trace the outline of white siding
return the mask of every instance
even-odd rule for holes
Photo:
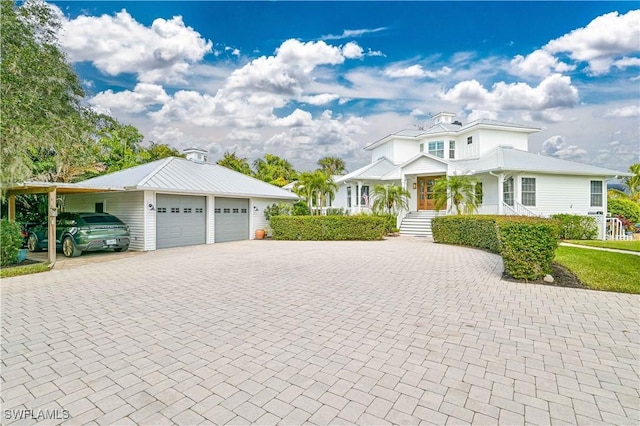
[[[525,133],[520,133],[495,130],[482,129],[477,131],[478,135],[477,137],[478,141],[476,141],[476,136],[474,136],[474,145],[478,144],[480,150],[479,153],[481,154],[502,145],[509,145],[516,149],[524,151],[528,151],[528,135]],[[466,137],[464,142],[466,145]]]
[[[143,250],[147,251],[156,249],[156,211],[152,211],[147,207],[150,205],[156,206],[156,195],[154,191],[144,191],[144,200],[143,204],[144,219],[144,246]],[[144,208],[145,205],[147,208]]]
[[[251,205],[252,214],[250,218],[250,239],[255,239],[255,231],[258,229],[262,229],[269,230],[268,222],[264,216],[264,212],[265,208],[278,203],[282,202],[287,203],[292,205],[295,203],[292,201],[288,201],[272,199],[253,198],[251,201],[252,207]]]
[[[215,221],[215,216],[214,212],[215,200],[214,196],[210,195],[206,197],[206,213],[207,217],[206,222],[207,224],[206,229],[206,233],[205,244],[211,244],[215,242],[215,235],[214,231]]]
[[[457,158],[455,159],[465,159],[479,156],[479,148],[480,140],[477,129],[476,131],[467,132],[460,135],[456,138]],[[469,145],[467,141],[470,136],[472,139],[472,143]]]
[[[520,202],[521,182],[521,177],[530,177],[536,179],[536,206],[527,206],[528,209],[539,214],[546,216],[557,213],[564,213],[586,215],[590,212],[599,211],[603,211],[604,207],[590,207],[590,184],[591,180],[603,180],[603,177],[549,175],[533,174],[522,174],[516,180],[516,199]]]
[[[335,197],[331,205],[335,208],[340,208],[347,209],[347,187],[352,185],[350,184],[340,184],[336,192]]]
[[[140,191],[134,192],[118,192],[102,193],[80,194],[70,194],[65,196],[64,210],[71,212],[91,212],[95,211],[95,203],[104,202],[104,212],[112,214],[116,216],[129,226],[131,239],[130,248],[134,250],[148,250],[145,246],[145,213],[144,194]]]
[[[431,174],[440,173],[444,175],[447,171],[447,165],[445,164],[427,157],[422,157],[411,163],[407,165],[402,169],[402,173],[406,175]]]
[[[392,161],[393,161],[393,142],[391,141],[373,149],[371,156],[371,161],[372,163],[376,161],[381,157],[385,157]]]
[[[415,156],[419,153],[419,142],[412,140],[398,140],[394,142],[394,149],[393,158],[390,158],[394,164],[400,164],[406,161]]]

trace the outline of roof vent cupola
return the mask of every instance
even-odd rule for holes
[[[207,159],[206,155],[207,151],[200,148],[191,147],[193,148],[188,148],[183,151],[185,153],[186,159],[197,163],[203,163],[207,161]]]
[[[455,115],[454,113],[445,112],[441,112],[433,116],[433,120],[435,125],[440,124],[451,124]]]

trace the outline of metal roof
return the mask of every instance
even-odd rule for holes
[[[618,171],[601,167],[573,161],[565,160],[557,158],[506,147],[496,147],[476,159],[468,160],[460,160],[453,162],[455,164],[478,173],[491,171],[496,172],[502,171],[527,172],[535,172],[553,174],[604,176],[631,176],[630,173]]]
[[[399,168],[398,166],[393,164],[390,160],[385,157],[382,157],[374,162],[346,175],[339,177],[336,181],[337,183],[349,181],[356,179],[370,179],[374,180],[379,179]]]
[[[218,165],[209,163],[199,163],[176,157],[171,157],[87,180],[79,183],[85,185],[95,185],[115,187],[122,187],[129,190],[133,189],[208,194],[224,196],[255,197],[283,199],[299,199],[295,194],[254,178]]]

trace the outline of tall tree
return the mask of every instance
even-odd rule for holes
[[[380,213],[394,214],[401,210],[408,210],[408,200],[412,194],[409,191],[397,185],[391,184],[379,184],[374,186],[373,191],[373,212]]]
[[[630,197],[633,201],[640,202],[640,163],[634,163],[629,168],[629,172],[634,174],[632,175],[634,176],[626,177],[623,180],[625,184],[628,188]]]
[[[256,159],[253,164],[256,178],[274,185],[281,187],[296,180],[298,175],[290,162],[276,155],[270,154],[265,154],[264,159]]]
[[[310,212],[314,212],[321,215],[322,207],[326,206],[326,199],[335,195],[338,188],[332,177],[319,170],[311,172],[305,172],[300,175],[294,190],[297,194],[305,198]],[[316,208],[313,207],[314,201]]]
[[[224,153],[223,158],[217,161],[218,165],[231,169],[249,176],[253,175],[250,165],[247,159],[245,158],[238,157],[235,152],[230,153],[228,151]]]
[[[476,211],[478,204],[475,186],[477,179],[464,175],[452,175],[452,176],[440,178],[435,182],[434,189],[435,207],[439,210],[446,208],[449,199],[451,202],[449,209],[455,208],[458,215],[463,213],[470,214]]]
[[[342,175],[347,172],[344,160],[338,157],[327,156],[322,158],[317,162],[319,166],[322,171],[331,176],[336,175]]]
[[[141,155],[141,160],[144,162],[150,162],[162,159],[169,157],[178,157],[182,158],[186,156],[177,150],[166,144],[152,141],[148,147],[143,148]]]
[[[3,186],[30,178],[35,172],[53,180],[72,180],[86,162],[82,157],[91,151],[90,127],[87,123],[92,113],[80,104],[84,93],[78,78],[62,52],[58,48],[56,35],[61,23],[47,3],[27,0],[18,8],[12,0],[1,0],[0,20],[2,29],[0,71],[0,111],[2,118],[0,122],[0,179]],[[40,164],[33,164],[41,160]]]

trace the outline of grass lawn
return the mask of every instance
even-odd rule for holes
[[[618,253],[572,247],[560,246],[556,251],[556,261],[570,270],[586,285],[593,289],[598,290],[640,294],[640,256],[630,254]]]
[[[0,278],[7,278],[17,276],[30,274],[49,271],[48,265],[43,263],[36,263],[22,266],[18,266],[5,268],[0,269]]]
[[[565,242],[573,244],[606,248],[625,250],[637,252],[640,252],[640,240],[624,241],[612,241],[590,240],[566,240]]]

